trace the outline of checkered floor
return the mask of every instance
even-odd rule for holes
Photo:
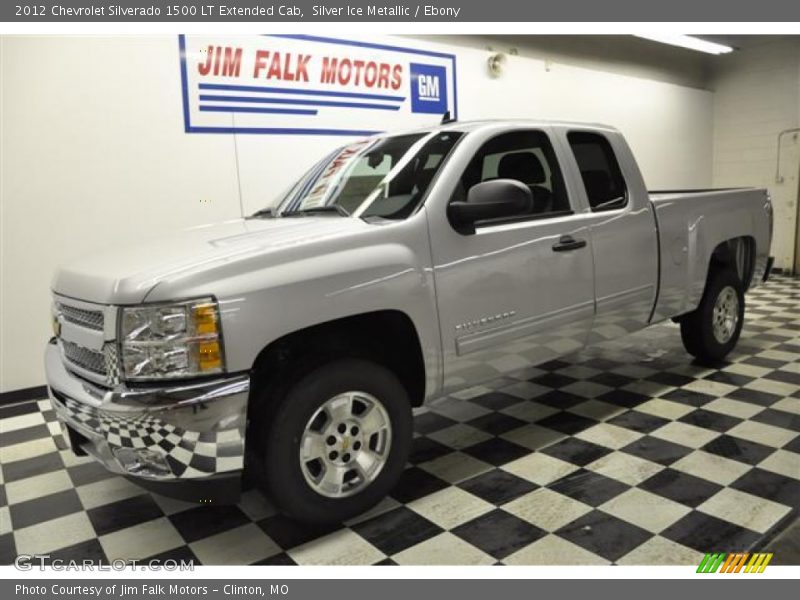
[[[748,317],[737,351],[715,369],[693,365],[682,348],[677,327],[668,323],[439,401],[417,416],[412,461],[396,491],[372,512],[344,525],[324,528],[299,525],[276,513],[258,492],[247,492],[239,506],[200,507],[152,495],[65,449],[47,400],[0,408],[0,526],[0,563],[9,564],[17,553],[48,553],[54,558],[107,560],[155,557],[192,559],[205,564],[497,564],[697,564],[705,551],[763,550],[800,509],[800,279],[778,278],[748,296]]]

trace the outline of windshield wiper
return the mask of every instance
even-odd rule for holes
[[[266,208],[259,210],[246,218],[272,218],[276,217],[276,214],[274,208]]]
[[[340,205],[334,204],[335,205],[330,205],[311,207],[290,211],[282,213],[282,216],[289,216],[306,214],[325,213],[336,213],[345,217],[349,217],[350,213]]]

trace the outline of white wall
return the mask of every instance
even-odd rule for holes
[[[577,67],[589,70],[663,82],[700,89],[707,89],[709,70],[715,58],[710,55],[628,35],[604,35],[598,34],[568,35],[445,35],[422,35],[415,38],[446,45],[497,52]]]
[[[719,58],[712,82],[714,90],[714,125],[713,182],[715,186],[748,186],[767,187],[771,194],[775,211],[775,226],[772,252],[776,258],[776,267],[792,269],[797,214],[798,178],[800,171],[800,137],[783,137],[781,168],[785,181],[779,185],[775,180],[778,132],[785,129],[800,127],[800,37],[788,38],[762,39],[739,52]]]
[[[177,228],[240,215],[240,201],[247,213],[270,202],[276,193],[327,149],[343,143],[340,138],[243,136],[183,133],[176,36],[146,37],[0,37],[1,148],[0,163],[0,392],[43,384],[41,357],[45,340],[49,337],[49,283],[55,266],[78,255]],[[459,114],[461,119],[492,117],[544,117],[606,122],[618,126],[628,137],[651,187],[696,187],[710,184],[712,94],[688,87],[561,64],[554,56],[548,70],[542,60],[510,56],[505,76],[491,80],[485,72],[486,50],[453,45],[447,48],[458,56]],[[417,41],[419,47],[431,47],[429,42]],[[387,121],[387,129],[402,124]]]
[[[0,391],[4,391],[44,384],[42,356],[50,331],[48,289],[53,270],[59,263],[115,243],[192,224],[238,216],[239,212],[233,141],[229,136],[188,136],[183,133],[175,38],[5,38],[1,38],[2,68],[2,170],[0,174],[1,237],[0,334]]]

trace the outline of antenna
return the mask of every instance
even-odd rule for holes
[[[457,120],[453,118],[452,119],[451,114],[449,110],[443,114],[440,124],[444,125],[445,124],[451,123],[456,121]]]

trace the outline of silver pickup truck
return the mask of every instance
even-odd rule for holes
[[[434,398],[668,319],[678,321],[687,352],[702,361],[719,361],[736,345],[743,322],[745,291],[767,279],[771,264],[772,207],[765,189],[648,192],[628,145],[618,131],[606,126],[564,122],[488,121],[444,124],[428,129],[376,136],[349,144],[324,157],[283,194],[277,203],[246,218],[192,228],[134,246],[107,249],[59,268],[52,282],[54,336],[45,350],[50,397],[74,452],[90,454],[108,468],[158,492],[206,503],[235,500],[243,476],[263,489],[283,512],[305,521],[343,520],[367,509],[390,491],[405,467],[412,436],[412,409]]]

